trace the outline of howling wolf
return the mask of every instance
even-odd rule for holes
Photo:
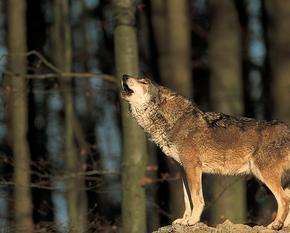
[[[208,173],[228,175],[252,174],[265,184],[271,191],[275,197],[278,205],[277,215],[275,219],[268,227],[276,230],[290,224],[290,218],[288,214],[290,201],[290,191],[282,189],[282,180],[290,166],[290,131],[287,125],[278,121],[258,121],[250,118],[236,117],[214,112],[205,112],[198,108],[194,103],[165,87],[158,85],[147,79],[138,79],[127,75],[123,75],[121,84],[122,88],[121,95],[124,100],[128,101],[131,113],[141,127],[148,133],[151,138],[162,150],[166,155],[171,157],[184,167],[189,187],[189,194],[187,193],[183,181],[185,209],[183,217],[174,221],[173,223],[192,225],[200,221],[200,216],[204,207],[201,181],[203,172]],[[194,208],[192,211],[190,204],[190,197]]]

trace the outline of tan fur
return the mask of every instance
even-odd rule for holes
[[[290,169],[290,130],[286,124],[276,121],[258,121],[253,119],[233,117],[219,113],[202,111],[194,104],[185,98],[164,87],[158,85],[147,79],[137,79],[124,75],[122,83],[122,97],[129,102],[132,115],[151,138],[163,151],[166,155],[172,157],[184,167],[189,185],[191,199],[195,210],[190,209],[189,201],[185,195],[186,210],[183,218],[177,220],[173,223],[188,224],[194,224],[198,222],[204,206],[201,181],[202,172],[227,175],[252,174],[264,183],[271,191],[277,200],[278,206],[277,217],[268,227],[275,229],[282,229],[285,219],[288,225],[290,221],[288,214],[290,200],[289,195],[283,189],[281,183],[286,171]]]

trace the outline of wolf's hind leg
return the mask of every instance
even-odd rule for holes
[[[280,176],[278,171],[274,171],[270,172],[268,170],[264,172],[260,171],[262,176],[260,177],[264,183],[271,191],[275,197],[277,202],[278,206],[277,214],[275,220],[270,224],[266,227],[276,230],[278,230],[282,228],[284,224],[284,222],[288,214],[289,210],[289,208],[290,200],[286,193],[283,189],[281,185],[281,176]]]
[[[185,186],[185,182],[184,180],[182,181],[183,185],[184,201],[185,206],[185,210],[182,218],[179,218],[173,221],[173,224],[187,224],[187,221],[190,216],[191,216],[191,211],[192,211],[191,209],[189,197],[190,199],[190,197]]]
[[[289,211],[284,223],[284,226],[286,226],[290,227],[290,211]],[[290,188],[288,187],[284,189],[286,190],[285,191],[289,199],[290,199]],[[290,206],[290,204],[288,207],[289,210]]]

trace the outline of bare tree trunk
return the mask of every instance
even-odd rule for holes
[[[139,20],[139,44],[140,56],[144,62],[148,65],[147,69],[149,73],[152,73],[154,69],[154,65],[152,59],[152,45],[150,39],[150,31],[149,24],[150,26],[149,18],[145,11],[143,11],[138,14]],[[148,205],[147,206],[147,215],[150,219],[147,225],[147,232],[151,232],[156,229],[160,226],[160,213],[157,211],[155,203],[158,203],[158,188],[159,184],[154,182],[146,188],[146,197]],[[155,144],[149,141],[148,146],[148,166],[151,168],[147,175],[154,180],[158,178],[158,161],[157,148]],[[156,171],[155,169],[156,166]]]
[[[210,0],[209,3],[211,15],[211,24],[209,42],[209,60],[211,72],[210,86],[211,100],[213,110],[237,116],[243,114],[242,82],[241,57],[241,40],[240,42],[241,33],[236,10],[232,0]],[[233,221],[244,222],[246,214],[246,203],[245,184],[244,180],[234,177],[213,177],[211,182],[213,201],[212,205],[211,218],[212,224],[217,224],[222,220],[222,216]],[[223,192],[222,196],[218,196]]]
[[[11,102],[12,146],[14,158],[14,180],[15,184],[14,195],[14,207],[15,229],[19,232],[32,232],[33,230],[31,193],[30,186],[30,157],[27,139],[27,127],[28,123],[27,102],[27,87],[25,78],[21,75],[26,74],[26,59],[25,55],[27,51],[26,44],[26,6],[25,1],[19,0],[8,1],[8,45],[10,57],[9,63],[8,65],[10,70],[16,74],[11,77],[11,85],[12,89]]]
[[[145,135],[141,128],[137,126],[136,122],[128,114],[128,105],[122,101],[122,115],[123,137],[123,148],[122,171],[122,214],[123,232],[126,233],[146,233],[146,217],[145,190],[141,185],[141,181],[144,176],[147,162],[147,147]],[[116,71],[118,79],[123,74],[138,75],[138,50],[135,23],[135,18],[136,2],[133,0],[114,0],[113,3],[114,18],[115,22],[114,36],[115,52]]]
[[[160,77],[164,85],[189,98],[192,98],[193,93],[192,92],[193,84],[192,86],[191,47],[190,37],[191,31],[189,9],[189,4],[187,0],[169,0],[165,1],[159,0],[151,0],[152,12],[152,23],[154,32],[154,36],[156,40],[158,53],[159,57],[158,62]],[[170,213],[174,219],[181,216],[183,213],[184,206],[183,201],[183,190],[181,180],[177,182],[170,182]],[[169,163],[168,166],[171,174],[179,172],[176,167]]]
[[[87,199],[86,197],[84,177],[78,174],[82,168],[83,161],[79,156],[75,140],[75,121],[76,123],[74,108],[74,103],[71,88],[71,78],[68,77],[61,79],[62,85],[61,85],[64,97],[65,125],[65,149],[64,153],[65,159],[65,171],[67,178],[65,182],[69,221],[69,228],[70,232],[84,232],[87,227]],[[72,68],[72,51],[71,34],[69,16],[69,5],[68,0],[55,0],[53,4],[53,16],[54,16],[52,37],[53,35],[53,59],[57,67],[64,72],[71,72]]]
[[[277,119],[282,120],[290,125],[290,108],[289,104],[290,94],[290,45],[289,47],[290,39],[290,2],[281,0],[272,1],[266,0],[265,3],[266,8],[269,19],[268,28],[269,49],[270,55],[270,63],[273,77],[272,82],[271,88],[273,103],[272,107],[273,109],[273,117]]]

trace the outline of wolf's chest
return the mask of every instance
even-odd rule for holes
[[[156,132],[149,133],[151,140],[161,148],[164,153],[165,154],[170,157],[177,161],[179,163],[181,163],[180,156],[179,158],[179,153],[176,146],[169,141],[167,137],[166,133],[162,132],[154,131]]]
[[[162,151],[168,156],[172,158],[176,161],[181,164],[181,161],[179,156],[178,151],[176,147],[177,146],[171,145],[173,146],[165,146],[161,147]]]
[[[135,106],[131,106],[131,112],[134,117],[139,125],[148,133],[152,141],[159,146],[162,150],[167,156],[171,157],[178,162],[181,163],[181,161],[176,146],[171,143],[167,135],[168,127],[167,121],[159,114],[158,113],[158,108],[155,106],[151,106],[144,109],[145,108],[138,108]]]

